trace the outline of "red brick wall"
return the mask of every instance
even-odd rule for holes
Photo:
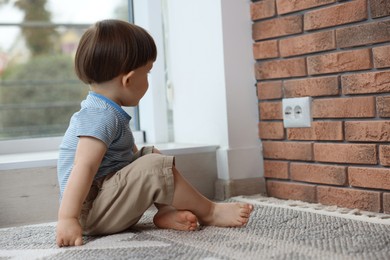
[[[390,0],[357,0],[347,1],[325,0],[261,0],[251,2],[251,17],[253,21],[253,54],[256,61],[255,68],[259,106],[259,135],[263,143],[267,191],[270,196],[286,199],[293,199],[351,208],[390,213],[390,21]],[[313,123],[311,128],[284,128],[282,118],[282,98],[302,97],[312,96]]]

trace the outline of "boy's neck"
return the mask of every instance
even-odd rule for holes
[[[106,82],[95,84],[90,85],[90,90],[107,98],[113,101],[119,105],[120,106],[122,106],[121,101],[119,97],[118,92],[120,81],[118,78],[113,78],[115,79]]]

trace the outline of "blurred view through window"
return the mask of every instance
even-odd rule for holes
[[[89,88],[78,80],[74,72],[73,61],[75,53],[80,37],[87,28],[98,20],[112,18],[128,20],[128,0],[97,1],[91,0],[68,0],[64,1],[52,0],[0,0],[0,140],[40,137],[57,136],[62,136],[68,125],[71,115],[80,109],[80,101],[85,98]]]

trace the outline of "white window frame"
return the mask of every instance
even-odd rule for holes
[[[162,13],[161,0],[133,0],[134,19],[134,23],[144,28],[150,33],[155,40],[158,52],[157,58],[153,65],[153,67],[149,76],[149,88],[147,92],[140,102],[139,107],[140,129],[145,132],[146,142],[149,143],[167,143],[169,140],[168,125],[166,87],[165,76],[165,60],[163,34]]]
[[[28,139],[15,139],[5,140],[0,142],[0,155],[10,154],[25,153],[41,152],[57,150],[59,146],[63,136],[58,136],[56,137],[30,138]]]

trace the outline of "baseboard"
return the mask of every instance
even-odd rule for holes
[[[231,179],[235,180],[256,178],[264,175],[263,172],[263,158],[260,144],[255,146],[243,147],[237,147],[221,148],[217,150],[218,179]]]
[[[266,194],[265,181],[264,177],[259,177],[255,178],[240,179],[232,180],[226,180],[218,179],[215,184],[215,200],[224,200],[235,196],[244,195]]]
[[[6,170],[0,171],[0,227],[18,226],[19,225],[41,223],[56,220],[59,206],[59,190],[56,172],[56,167],[41,167],[37,168]]]

